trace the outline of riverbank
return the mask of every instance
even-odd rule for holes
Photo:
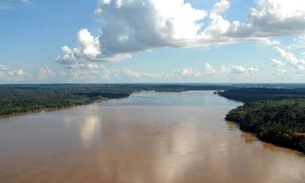
[[[100,100],[111,99],[116,99],[128,97],[135,92],[145,91],[168,92],[179,92],[191,90],[223,90],[233,88],[229,86],[209,85],[202,85],[196,84],[192,85],[178,84],[36,84],[31,84],[27,85],[0,85],[0,116],[8,116],[18,114],[24,114],[34,112],[39,112],[43,110],[56,110],[76,106],[89,104]]]
[[[278,93],[273,94],[271,93],[259,93],[259,89],[255,89],[255,93],[247,92],[249,93],[243,92],[240,96],[238,92],[234,93],[235,91],[223,92],[219,95],[235,100],[247,102],[244,105],[232,110],[226,115],[225,119],[229,121],[233,121],[239,124],[239,128],[244,131],[254,133],[257,138],[263,141],[275,144],[276,145],[285,147],[300,151],[305,154],[305,100],[298,93],[298,96],[284,95],[279,96]],[[254,91],[254,89],[246,89],[249,91]],[[289,90],[290,94],[295,91]],[[252,98],[253,94],[257,97]],[[266,91],[266,89],[260,89],[262,90]]]
[[[112,88],[100,87],[92,85],[49,85],[28,85],[24,86],[22,85],[10,86],[2,85],[0,88],[0,116],[5,117],[13,115],[20,115],[30,113],[35,113],[40,112],[44,110],[57,110],[62,109],[69,108],[74,106],[85,105],[100,101],[111,99],[117,99],[126,97],[130,97],[131,91],[125,90],[120,90],[117,88]]]
[[[33,111],[29,111],[18,113],[8,114],[4,115],[0,115],[0,119],[4,118],[15,117],[21,116],[29,114],[35,114],[43,112],[50,112],[57,111],[61,110],[70,109],[74,107],[82,106],[96,103],[103,102],[108,100],[112,100],[110,99],[105,98],[103,99],[99,99],[95,100],[90,103],[83,104],[77,105],[66,106],[61,108],[44,108]]]

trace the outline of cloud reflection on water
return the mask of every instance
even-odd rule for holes
[[[92,145],[95,138],[96,137],[100,135],[100,130],[102,123],[102,119],[96,116],[86,116],[80,125],[80,137],[82,145],[85,148],[90,148]]]

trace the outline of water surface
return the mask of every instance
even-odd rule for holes
[[[136,93],[128,98],[109,101],[57,111],[0,119],[0,182],[7,183],[85,183],[200,183],[204,182],[213,183],[288,183],[305,183],[305,157],[294,151],[260,142],[252,135],[239,131],[235,124],[223,120],[226,113],[231,109],[241,104],[218,96],[209,91],[201,92],[167,93],[144,92]]]

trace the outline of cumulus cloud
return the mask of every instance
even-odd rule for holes
[[[23,69],[18,69],[20,70],[9,70],[8,73],[10,76],[16,77],[20,77],[24,75],[24,73]]]
[[[274,47],[274,50],[278,53],[279,53],[282,58],[286,59],[286,60],[289,64],[290,65],[294,68],[300,70],[305,70],[305,61],[304,59],[300,59],[298,58],[292,53],[282,48],[278,47]]]
[[[16,81],[27,79],[25,78],[29,77],[29,74],[27,73],[22,69],[13,69],[4,65],[0,65],[0,77],[1,79],[14,80],[18,80]]]
[[[174,69],[171,71],[163,73],[164,72],[145,72],[131,69],[127,67],[119,69],[108,69],[105,65],[101,65],[96,69],[84,69],[80,68],[76,69],[71,69],[59,72],[59,75],[63,76],[67,81],[84,81],[105,82],[109,81],[114,82],[126,82],[130,81],[135,82],[135,81],[140,82],[156,82],[160,81],[175,82],[191,81],[206,81],[206,78],[211,76],[215,79],[242,78],[246,77],[257,76],[261,71],[257,66],[253,67],[244,67],[239,65],[235,65],[219,66],[215,67],[207,62],[202,68],[186,68]]]
[[[77,37],[77,41],[79,45],[79,47],[75,48],[70,48],[67,46],[60,47],[63,53],[63,56],[57,58],[56,60],[59,64],[66,65],[76,65],[76,67],[84,67],[84,65],[86,65],[91,64],[88,62],[107,61],[116,61],[128,58],[131,56],[128,54],[116,54],[109,56],[105,54],[102,54],[102,52],[100,42],[98,37],[96,37],[92,36],[90,32],[86,29],[83,29],[78,32]]]
[[[97,14],[103,22],[107,23],[102,29],[103,33],[100,38],[101,44],[109,54],[114,54],[112,53],[136,52],[151,49],[156,47],[177,46],[183,46],[189,39],[195,39],[201,28],[201,24],[199,21],[203,20],[207,15],[207,12],[203,10],[193,8],[190,3],[185,3],[184,0],[169,0],[165,1],[159,0],[140,0],[136,1],[122,0],[113,0],[109,1],[100,1],[98,9],[102,10]]]
[[[177,81],[175,80],[179,79],[198,78],[203,76],[203,73],[196,69],[189,68],[175,69],[168,73],[153,73],[141,72],[133,70],[129,68],[125,68],[121,69],[118,69],[112,72],[112,73],[115,77],[116,78],[123,79],[121,78],[128,79],[144,80],[148,81],[146,80],[166,79],[172,81]]]
[[[202,72],[199,71],[199,70],[188,68],[184,68],[180,69],[175,69],[173,70],[173,74],[174,76],[183,77],[199,77],[203,75]]]
[[[51,68],[47,67],[43,68],[42,67],[39,71],[38,78],[40,80],[45,80],[50,79],[48,78],[54,75],[54,74]]]
[[[185,46],[189,43],[193,42],[201,28],[201,20],[208,15],[206,11],[193,8],[190,3],[186,3],[182,0],[170,0],[166,1],[156,0],[141,0],[137,1],[121,0],[100,0],[95,12],[104,25],[101,29],[103,34],[98,37],[93,37],[87,29],[80,30],[77,35],[77,41],[80,47],[72,48],[65,46],[61,47],[63,55],[58,57],[56,61],[61,64],[66,65],[72,65],[85,64],[88,62],[111,61],[118,61],[130,58],[132,53],[136,52],[140,52],[160,47],[180,47]]]
[[[226,13],[230,10],[230,2],[227,0],[221,0],[215,3],[211,10],[205,10],[196,8],[183,0],[99,0],[95,12],[96,17],[101,21],[101,35],[93,36],[87,29],[83,29],[78,32],[76,37],[78,45],[75,49],[67,46],[62,47],[62,54],[55,60],[60,64],[64,65],[68,69],[77,67],[85,69],[88,64],[108,61],[113,62],[131,58],[132,54],[136,52],[141,52],[157,48],[172,47],[209,47],[215,45],[221,45],[247,41],[252,41],[270,45],[278,45],[278,41],[272,39],[285,36],[300,36],[304,34],[305,30],[305,5],[303,1],[297,0],[254,0],[255,6],[249,10],[247,21],[243,22],[239,20],[232,21],[227,19]],[[237,73],[247,72],[239,67],[229,68]],[[250,72],[255,72],[255,68],[248,70]],[[211,74],[212,70],[207,72]]]
[[[240,65],[222,65],[216,68],[209,63],[207,62],[205,63],[204,74],[207,75],[212,75],[212,74],[216,76],[217,75],[229,76],[230,75],[241,75],[248,76],[256,74],[260,72],[260,70],[257,66],[251,67],[244,67]]]
[[[4,65],[0,65],[0,70],[1,72],[5,71],[9,71],[12,70],[8,67]]]
[[[303,34],[305,29],[305,5],[304,1],[296,0],[255,0],[257,7],[251,9],[249,16],[249,21],[248,25],[250,30],[252,27],[252,34],[259,36],[277,36],[298,35]]]
[[[282,62],[276,59],[271,59],[271,62],[272,66],[277,67],[283,66],[286,65]]]
[[[282,76],[289,74],[289,72],[285,69],[276,68],[274,72],[273,71],[273,75]]]
[[[109,70],[106,66],[102,65],[97,65],[94,64],[90,65],[80,65],[68,67],[66,69],[68,70],[63,71],[59,71],[59,75],[62,76],[67,80],[85,81],[89,81],[88,82],[93,80],[97,82],[103,82],[103,81],[111,79],[112,75],[112,71]]]
[[[122,68],[124,69],[115,70],[113,73],[115,77],[121,79],[121,78],[128,79],[144,80],[151,79],[161,79],[166,77],[167,76],[161,73],[153,73],[141,72],[133,70],[129,68]]]
[[[115,78],[122,79],[142,81],[155,81],[162,78],[162,81],[184,81],[190,79],[198,81],[202,81],[208,76],[213,75],[214,78],[227,78],[241,76],[248,77],[257,75],[260,71],[257,66],[253,67],[243,67],[239,65],[233,65],[214,67],[207,62],[204,68],[202,69],[187,68],[175,69],[168,73],[149,73],[136,71],[129,68],[125,68],[113,71],[112,74]]]
[[[77,39],[80,46],[72,49],[66,46],[62,47],[63,56],[58,57],[57,61],[62,64],[75,64],[76,62],[95,61],[118,61],[131,57],[130,53],[144,51],[160,47],[178,47],[185,46],[185,44],[196,37],[201,28],[201,21],[207,15],[206,11],[193,8],[190,3],[186,3],[182,0],[170,0],[166,1],[156,0],[141,0],[137,1],[123,0],[99,0],[95,13],[104,24],[102,28],[102,35],[98,37],[93,37],[85,28],[78,33]]]
[[[214,13],[220,15],[218,14],[222,14],[228,11],[230,7],[230,3],[226,0],[221,0],[220,2],[216,2],[214,5],[212,10],[211,13]]]
[[[244,75],[254,74],[259,72],[259,69],[257,67],[253,67],[245,68],[239,65],[234,65],[230,67],[231,73],[236,74],[246,74]]]
[[[206,62],[205,64],[204,73],[205,74],[209,75],[217,73],[216,72],[216,71],[210,63]]]

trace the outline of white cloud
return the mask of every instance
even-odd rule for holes
[[[222,76],[226,77],[234,75],[238,75],[249,76],[257,74],[261,71],[260,70],[258,67],[259,66],[249,67],[244,67],[240,65],[221,65],[217,67],[213,67],[212,65],[207,62],[205,63],[204,74],[207,75]]]
[[[305,50],[305,36],[303,35],[300,36],[298,36],[293,38],[293,42],[289,45],[284,46],[285,48],[286,49],[291,51],[292,50],[302,49],[300,50],[303,51]],[[303,52],[299,53],[302,54],[302,53]]]
[[[202,77],[204,75],[198,70],[189,68],[175,69],[172,72],[168,73],[153,73],[141,72],[133,70],[129,68],[125,68],[121,69],[117,69],[112,72],[113,77],[117,78],[118,79],[130,80],[143,81],[157,81],[161,79],[162,79],[162,81],[166,80],[171,81],[177,81],[177,79],[181,79],[198,78]]]
[[[77,35],[77,39],[79,43],[81,46],[80,54],[82,54],[86,56],[90,59],[93,59],[97,57],[97,55],[101,53],[100,50],[100,44],[98,38],[94,38],[91,34],[87,29],[83,29],[79,31]]]
[[[239,65],[235,65],[221,66],[214,67],[207,62],[203,68],[186,68],[174,69],[171,71],[165,73],[161,72],[152,73],[134,70],[130,68],[112,69],[113,70],[108,69],[105,65],[99,65],[99,67],[95,69],[73,68],[68,69],[64,71],[60,71],[59,74],[61,76],[67,81],[75,81],[88,82],[92,81],[97,82],[105,82],[109,81],[114,82],[160,82],[181,82],[194,81],[198,82],[214,80],[222,81],[234,78],[242,81],[245,77],[253,79],[252,76],[258,76],[261,71],[257,66],[253,67],[244,67]]]
[[[6,67],[8,66],[0,65],[0,78],[3,78],[4,77],[6,72],[10,71],[10,68]]]
[[[3,65],[0,65],[0,71],[9,71],[12,70],[8,67]]]
[[[165,75],[160,73],[152,73],[140,72],[132,70],[128,68],[122,68],[124,69],[116,70],[112,73],[114,74],[116,78],[125,79],[134,79],[138,80],[153,79],[160,79],[165,77]]]
[[[83,29],[78,32],[77,37],[78,47],[72,48],[65,46],[62,47],[63,54],[55,60],[66,67],[83,67],[89,63],[93,62],[95,63],[107,61],[114,62],[126,59],[131,58],[132,53],[150,50],[155,48],[174,47],[209,47],[215,45],[221,45],[247,41],[262,43],[266,45],[278,45],[279,41],[273,40],[280,37],[289,36],[300,36],[304,34],[305,30],[305,2],[298,0],[254,0],[255,6],[250,9],[247,21],[241,23],[239,20],[233,21],[227,19],[226,14],[229,10],[231,6],[229,0],[221,0],[215,3],[211,10],[206,10],[195,8],[190,4],[182,0],[99,0],[95,12],[95,16],[102,22],[101,35],[94,37],[87,29]],[[243,72],[241,68],[231,68],[232,71]]]
[[[10,76],[19,77],[24,75],[24,73],[23,69],[18,69],[20,70],[12,70],[8,71],[8,73]]]
[[[126,0],[100,0],[96,9],[95,13],[103,23],[102,31],[102,35],[98,37],[94,37],[85,29],[79,31],[77,38],[80,46],[72,49],[66,46],[62,46],[63,55],[57,58],[57,62],[61,64],[72,64],[89,61],[117,61],[132,57],[131,53],[136,52],[140,52],[160,47],[180,47],[191,46],[195,44],[194,40],[198,40],[200,31],[202,27],[202,21],[207,16],[207,12],[203,10],[193,8],[190,3],[185,3],[184,0],[140,0],[136,1]]]
[[[212,75],[214,77],[212,79],[225,79],[242,76],[245,77],[257,76],[260,71],[258,67],[250,67],[246,68],[238,65],[220,66],[215,68],[208,63],[206,63],[202,73],[199,69],[187,68],[175,69],[168,73],[149,73],[136,71],[129,68],[125,68],[116,70],[111,73],[112,77],[119,79],[123,79],[125,81],[160,81],[158,80],[173,82],[181,81],[181,82],[190,80],[195,81],[207,81],[207,78],[211,79]]]
[[[102,54],[100,46],[100,42],[98,37],[93,37],[90,32],[86,29],[83,29],[78,32],[77,37],[77,41],[79,45],[79,47],[75,48],[72,49],[67,46],[64,46],[61,48],[63,52],[63,56],[57,58],[56,61],[61,64],[66,65],[86,64],[89,61],[95,62],[100,61],[116,61],[128,58],[131,56],[128,54],[117,54],[109,56],[105,55]]]
[[[39,70],[38,77],[39,80],[45,80],[50,79],[48,78],[54,75],[54,74],[51,68],[47,67],[43,68],[42,68]]]
[[[301,59],[299,59],[292,53],[282,48],[278,47],[274,47],[274,50],[277,51],[280,55],[282,57],[287,60],[290,65],[296,69],[301,70],[305,70],[305,60]]]
[[[111,54],[115,53],[136,52],[154,48],[156,47],[173,46],[178,46],[191,38],[194,39],[200,30],[201,24],[196,21],[200,21],[207,16],[207,12],[206,11],[193,8],[190,3],[184,3],[184,0],[140,0],[136,1],[124,0],[112,0],[107,3],[100,2],[98,7],[101,11],[98,15],[106,25],[102,29],[103,33],[100,38],[102,47],[103,47]]]
[[[182,46],[191,39],[195,39],[201,28],[201,23],[197,22],[202,20],[208,15],[206,11],[193,8],[190,3],[186,3],[182,0],[140,0],[136,1],[124,0],[112,0],[107,3],[101,2],[98,7],[101,11],[97,11],[100,19],[107,24],[101,28],[103,33],[100,38],[102,48],[105,48],[106,53],[112,54],[119,53],[129,53],[143,51],[159,47],[171,47]]]
[[[237,22],[236,30],[231,30],[230,35],[234,37],[255,37],[257,38],[287,36],[300,35],[304,34],[305,28],[305,5],[304,1],[296,0],[289,0],[291,1],[283,0],[254,0],[256,7],[252,8],[249,13],[249,17],[247,23],[241,23]]]
[[[230,22],[226,20],[218,13],[218,16],[213,15],[211,18],[218,21],[217,25],[221,25],[220,30],[222,29],[223,34],[219,34],[223,37],[227,37],[227,41],[230,42],[230,40],[236,42],[249,40],[250,41],[259,41],[264,42],[268,44],[279,44],[275,41],[272,41],[267,38],[273,37],[294,36],[303,35],[305,31],[305,1],[295,0],[288,1],[286,0],[254,0],[256,6],[250,9],[247,21],[243,23],[238,20],[236,21]],[[227,11],[227,8],[224,8],[223,12]]]
[[[259,72],[259,69],[257,67],[253,67],[245,68],[239,65],[234,65],[230,67],[230,69],[231,73],[236,74],[246,74],[244,75],[254,74]]]
[[[70,81],[70,80],[77,81],[82,81],[91,82],[89,81],[103,82],[103,81],[111,79],[112,71],[110,71],[107,67],[103,65],[99,65],[94,63],[86,63],[88,64],[68,65],[65,68],[67,69],[64,71],[59,71],[59,73],[58,74],[63,77],[64,77],[65,80]]]
[[[31,75],[27,73],[22,69],[13,69],[8,67],[4,65],[0,65],[0,78],[6,80],[14,80],[18,81],[27,79],[27,78]]]
[[[295,65],[299,62],[298,60],[293,53],[287,51],[279,47],[274,47],[274,48],[281,56],[282,57],[286,59],[291,65]]]
[[[199,71],[195,69],[188,68],[185,68],[181,69],[177,69],[173,70],[173,74],[176,76],[183,77],[199,77],[203,75],[202,72]]]
[[[216,72],[216,71],[210,63],[206,62],[205,64],[204,73],[205,74],[209,75],[217,73]]]
[[[124,68],[120,71],[116,73],[127,77],[137,78],[141,78],[142,75],[144,75],[136,71],[132,71],[132,70],[128,68]]]
[[[72,70],[95,70],[99,68],[101,66],[97,63],[91,62],[86,62],[82,63],[76,63],[73,65],[67,65],[63,66],[67,69]]]
[[[286,65],[282,62],[276,59],[271,59],[271,62],[272,66],[277,67],[283,66]]]
[[[230,3],[226,0],[222,0],[219,2],[215,3],[213,8],[211,12],[213,13],[220,14],[226,13],[228,11],[230,7]]]
[[[286,69],[282,69],[276,68],[274,72],[273,71],[273,75],[281,76],[286,75],[290,74],[289,73]]]

